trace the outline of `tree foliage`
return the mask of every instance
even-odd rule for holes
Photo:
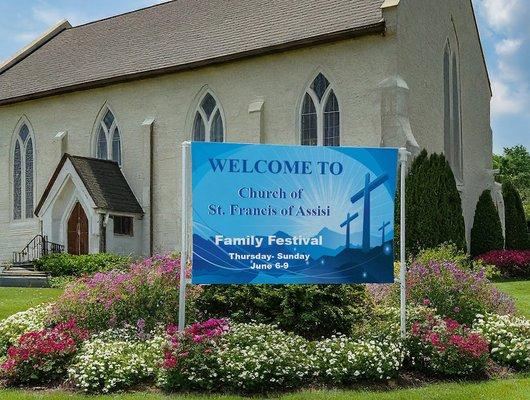
[[[519,250],[530,249],[528,230],[521,198],[515,186],[510,180],[506,180],[503,184],[503,195],[505,206],[505,219],[506,241],[506,248],[509,249]]]
[[[504,155],[494,155],[493,162],[494,168],[500,170],[497,180],[501,183],[510,180],[520,194],[527,219],[530,219],[530,153],[523,145],[518,145],[510,148],[504,148]]]
[[[448,242],[455,244],[458,249],[466,250],[465,228],[460,195],[457,189],[453,173],[443,154],[429,154],[424,149],[413,161],[406,180],[406,244],[407,254],[413,256],[419,253],[422,249],[433,248]],[[395,216],[396,226],[399,226],[399,192],[398,190]],[[399,243],[399,231],[397,228],[395,242]]]
[[[470,250],[473,257],[486,253],[490,251],[503,249],[504,245],[504,241],[501,222],[498,212],[493,201],[489,190],[485,190],[479,198],[475,211],[473,226],[471,232],[471,237]]]

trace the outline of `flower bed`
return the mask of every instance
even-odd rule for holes
[[[530,368],[530,321],[524,318],[512,316],[502,316],[491,314],[484,315],[478,315],[473,327],[479,332],[490,342],[491,350],[491,357],[500,364],[511,366],[517,369],[524,370]]]
[[[490,356],[497,363],[524,370],[530,367],[530,321],[508,315],[513,311],[513,301],[495,289],[477,266],[442,260],[412,264],[408,273],[408,292],[407,325],[410,336],[403,341],[399,335],[399,308],[395,307],[398,286],[369,286],[373,302],[365,302],[363,288],[350,287],[341,292],[330,286],[323,288],[311,286],[306,294],[300,285],[280,289],[269,287],[249,287],[241,294],[232,286],[228,295],[219,288],[205,292],[200,311],[236,310],[237,321],[220,318],[192,324],[180,334],[174,324],[178,314],[179,259],[157,256],[132,265],[130,270],[100,273],[77,280],[55,304],[25,311],[0,322],[0,348],[8,357],[3,359],[0,351],[0,380],[8,384],[28,384],[55,381],[66,384],[86,393],[106,393],[133,387],[139,384],[156,384],[168,391],[208,391],[252,394],[289,390],[318,385],[339,386],[361,381],[385,381],[412,367],[435,376],[463,377],[484,374]],[[240,323],[245,307],[234,306],[234,299],[249,298],[256,294],[250,314],[265,318],[275,317],[280,323]],[[263,315],[268,300],[281,299],[284,294],[285,300],[279,308],[281,316]],[[188,315],[195,319],[195,303],[202,289],[194,286],[188,293]],[[352,327],[352,320],[338,315],[352,310],[364,314]],[[352,298],[357,291],[363,298],[354,308]],[[344,335],[331,333],[340,331],[339,327],[346,330]],[[288,321],[293,313],[298,318]],[[485,310],[477,319],[475,314]],[[310,305],[314,308],[302,313]]]
[[[503,277],[510,278],[530,278],[530,250],[496,250],[484,254],[477,257],[477,259],[482,261],[487,264],[494,265],[499,271]]]
[[[54,323],[64,321],[74,318],[81,326],[93,331],[100,331],[126,324],[134,324],[139,320],[145,320],[146,329],[150,330],[159,324],[165,324],[175,322],[178,315],[179,296],[178,289],[180,281],[180,260],[170,256],[156,256],[132,265],[127,272],[113,271],[105,273],[97,273],[91,277],[81,278],[66,289],[65,293],[58,299],[51,311],[51,318]],[[201,289],[197,285],[187,289],[187,298],[189,302],[196,298]],[[189,318],[193,316],[193,308],[191,303],[187,310]]]
[[[2,374],[7,380],[15,383],[38,382],[43,382],[61,378],[65,372],[68,363],[76,352],[81,342],[89,338],[89,332],[79,328],[73,319],[67,322],[59,324],[52,328],[25,333],[18,339],[18,344],[8,349],[7,359],[0,367]]]
[[[409,342],[410,360],[413,365],[444,376],[461,376],[481,374],[485,371],[489,354],[489,344],[484,336],[449,318],[443,319],[439,317],[431,317],[424,321],[417,321],[412,326]]]

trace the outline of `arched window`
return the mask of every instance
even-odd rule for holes
[[[199,104],[196,111],[193,125],[192,138],[193,141],[199,141],[222,142],[224,141],[224,125],[223,120],[218,102],[211,93],[207,92],[202,99]]]
[[[24,218],[28,219],[33,218],[34,206],[34,148],[33,139],[28,125],[24,123],[20,128],[16,134],[15,142],[13,152],[13,220],[19,220]]]
[[[451,166],[456,179],[462,182],[463,176],[462,135],[460,117],[461,119],[460,92],[458,62],[457,55],[451,48],[450,44],[447,43],[444,50],[443,70],[444,90],[444,151],[446,158]]]
[[[115,117],[111,111],[107,109],[97,128],[97,134],[95,144],[95,157],[102,159],[107,159],[115,161],[120,165],[122,164],[121,138]]]
[[[338,101],[334,92],[327,78],[320,72],[305,93],[302,104],[300,118],[301,140],[301,145],[313,145],[336,146],[340,146],[340,113]]]

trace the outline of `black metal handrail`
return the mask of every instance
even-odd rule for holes
[[[48,254],[52,254],[61,253],[64,251],[64,246],[59,244],[48,241],[47,236],[40,235],[36,235],[26,246],[22,251],[18,252],[13,252],[13,265],[17,265],[33,263],[36,260]]]

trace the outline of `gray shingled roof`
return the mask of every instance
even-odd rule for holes
[[[64,30],[42,46],[0,75],[0,105],[8,103],[148,76],[157,73],[166,73],[234,59],[326,41],[384,31],[381,7],[383,0],[177,0]]]
[[[67,159],[70,160],[90,195],[97,207],[105,211],[138,214],[144,214],[143,210],[136,198],[125,178],[118,164],[112,161],[76,156],[65,154],[49,182],[39,203],[34,213],[38,215],[39,211],[47,197],[54,182]]]

